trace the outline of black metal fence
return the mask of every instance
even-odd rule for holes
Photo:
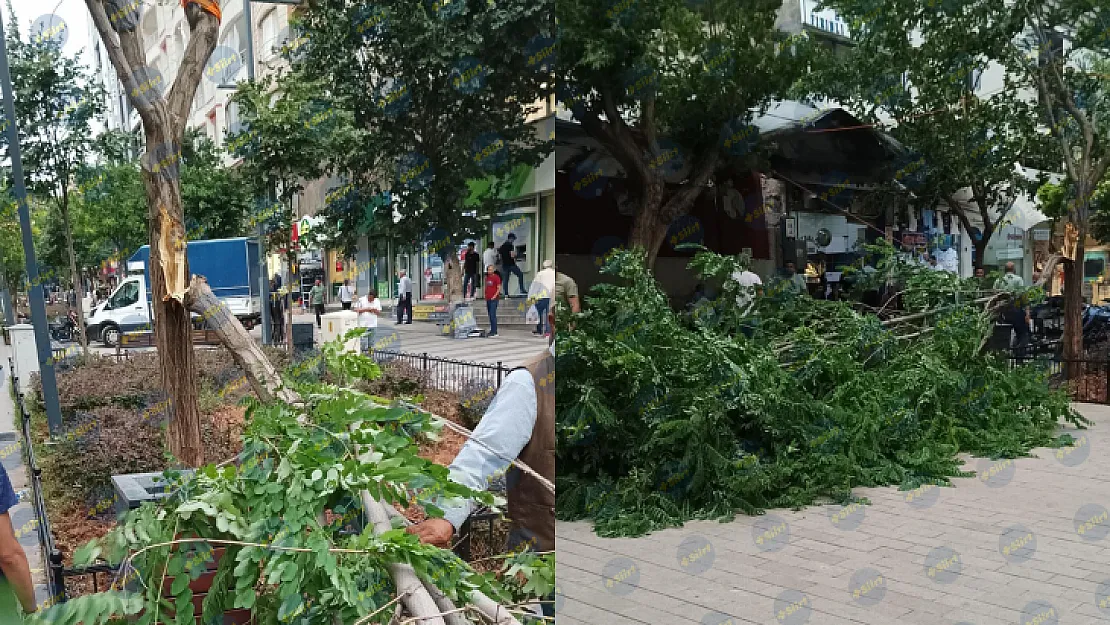
[[[44,569],[47,573],[47,588],[49,595],[48,602],[52,604],[65,600],[63,561],[61,553],[55,545],[47,515],[43,492],[41,470],[37,463],[32,442],[30,413],[26,410],[23,392],[19,392],[19,379],[16,375],[13,361],[9,357],[10,384],[16,399],[16,407],[19,413],[21,446],[26,468],[31,484],[31,502],[37,522],[37,530]]]
[[[1103,354],[1092,354],[1079,359],[1064,359],[1053,353],[1034,354],[1027,350],[1015,350],[1010,351],[1009,359],[1011,366],[1030,366],[1044,371],[1051,387],[1066,390],[1072,401],[1088,403],[1110,404],[1110,356]]]
[[[426,352],[419,354],[385,350],[372,350],[371,357],[382,366],[399,365],[420,372],[425,377],[425,382],[431,387],[445,391],[465,393],[474,388],[485,387],[499,388],[504,378],[513,368],[504,366],[502,361],[492,364],[435,357]]]

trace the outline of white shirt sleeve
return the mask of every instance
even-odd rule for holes
[[[533,377],[527,369],[518,369],[507,376],[474,432],[473,437],[483,442],[502,456],[516,459],[530,439],[537,417],[537,401]],[[464,445],[449,468],[452,481],[479,491],[485,491],[494,477],[505,473],[510,463],[470,440]],[[452,500],[441,504],[445,517],[457,531],[472,512],[473,502],[469,500]]]

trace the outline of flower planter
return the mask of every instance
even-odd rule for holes
[[[200,574],[196,579],[190,581],[189,588],[193,593],[192,602],[194,607],[195,621],[196,625],[201,625],[203,607],[203,603],[210,589],[221,559],[225,553],[225,548],[213,548],[212,553],[212,560],[206,563],[205,572]],[[231,609],[224,611],[222,625],[253,625],[251,609]],[[163,595],[171,600],[173,596],[170,591],[172,587],[175,577],[166,576]],[[155,625],[171,625],[159,620]],[[167,613],[167,618],[172,618],[173,614]],[[188,575],[187,571],[182,575]]]

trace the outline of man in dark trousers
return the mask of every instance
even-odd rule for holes
[[[477,283],[479,279],[479,264],[481,260],[481,255],[476,251],[474,242],[469,242],[463,259],[464,267],[464,272],[463,293],[464,297],[473,301]]]
[[[509,233],[507,239],[498,250],[499,252],[502,270],[502,282],[503,293],[507,298],[509,295],[509,279],[510,275],[515,274],[518,278],[520,295],[523,296],[527,294],[527,290],[525,286],[523,273],[520,268],[516,263],[515,240],[517,236],[513,233]]]
[[[519,460],[548,480],[555,481],[555,339],[553,330],[549,348],[507,375],[469,441],[463,447],[450,466],[450,479],[474,490],[485,490],[496,477],[506,471],[508,514],[511,520],[507,547],[511,551],[551,552],[555,550],[555,495],[534,477],[509,464],[509,459]],[[468,500],[442,502],[443,518],[430,518],[407,529],[425,543],[449,548],[455,534],[471,513],[474,504]],[[552,601],[543,603],[545,616],[554,616],[554,606]],[[547,315],[551,328],[555,328],[555,310],[553,306]]]
[[[412,300],[412,282],[403,269],[399,273],[398,303],[397,312],[397,324],[405,323],[412,324],[413,307]],[[407,312],[407,321],[404,321],[406,310]]]

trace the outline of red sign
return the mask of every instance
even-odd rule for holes
[[[337,260],[336,263],[336,272],[342,272],[343,270],[343,264],[341,260]]]
[[[924,233],[916,232],[904,232],[901,234],[902,250],[917,250],[926,248],[927,239]]]

